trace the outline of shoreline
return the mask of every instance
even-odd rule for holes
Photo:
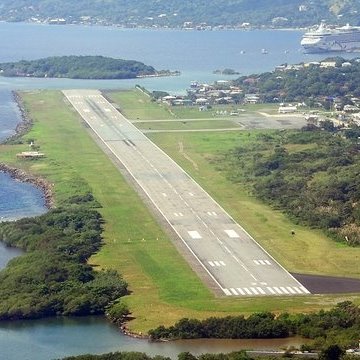
[[[34,21],[28,20],[30,19],[19,21],[9,21],[2,19],[0,23],[15,24],[25,24],[47,26],[75,26],[98,27],[115,28],[127,30],[137,30],[141,29],[158,31],[159,30],[167,30],[190,31],[198,32],[201,31],[225,31],[234,30],[238,31],[261,30],[269,30],[292,31],[304,31],[315,25],[319,24],[320,22],[301,26],[281,26],[277,27],[271,24],[265,25],[263,24],[244,26],[225,24],[210,25],[212,29],[199,29],[195,27],[189,28],[184,27],[180,24],[175,26],[161,26],[158,24],[154,25],[140,24],[136,26],[132,26],[122,23],[111,23],[104,24],[93,22],[86,23],[80,21],[68,22],[61,24],[51,24],[44,20]]]
[[[55,208],[55,202],[52,189],[53,185],[48,182],[42,178],[34,176],[28,173],[23,170],[10,166],[4,163],[0,163],[0,172],[2,172],[10,175],[11,178],[18,181],[32,184],[38,188],[43,192],[45,201],[45,206],[49,209]]]
[[[15,133],[6,138],[2,141],[1,140],[0,145],[5,144],[9,144],[14,141],[16,140],[25,134],[30,130],[33,123],[31,119],[28,117],[23,105],[22,100],[20,96],[17,91],[13,90],[11,92],[14,100],[20,112],[20,122],[16,125],[15,129]]]
[[[21,169],[10,166],[4,163],[0,162],[0,172],[2,172],[10,175],[10,177],[21,182],[28,183],[32,184],[41,190],[43,193],[46,208],[49,209],[55,208],[55,200],[52,189],[53,185],[43,178],[32,175]],[[17,105],[21,115],[21,121],[17,125],[15,129],[15,134],[3,140],[0,145],[5,144],[10,144],[14,141],[18,139],[25,134],[31,129],[33,122],[28,116],[24,108],[21,97],[16,91],[12,91],[13,97]]]

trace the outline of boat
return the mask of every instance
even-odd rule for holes
[[[351,26],[348,24],[341,27],[329,28],[323,22],[317,29],[305,33],[302,38],[301,45],[306,53],[340,52],[356,52],[360,51],[360,27]]]

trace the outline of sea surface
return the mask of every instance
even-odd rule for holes
[[[163,90],[175,93],[184,93],[191,81],[210,82],[233,78],[213,74],[213,70],[229,68],[239,71],[241,75],[269,71],[279,64],[322,60],[324,55],[304,55],[300,48],[301,31],[254,30],[250,31],[201,31],[126,29],[111,27],[85,26],[57,26],[30,24],[0,23],[0,33],[1,41],[0,62],[37,59],[49,56],[72,55],[100,55],[118,58],[139,60],[158,69],[180,70],[182,75],[173,77],[126,80],[111,80],[103,81],[59,79],[9,78],[0,77],[0,141],[13,134],[16,126],[22,118],[13,98],[11,90],[88,88],[111,89],[127,89],[139,84],[150,90]],[[0,323],[0,358],[10,360],[20,359],[35,360],[46,360],[81,353],[100,353],[119,350],[145,351],[150,354],[160,354],[175,357],[180,351],[191,351],[197,354],[205,352],[224,352],[247,348],[274,348],[298,344],[298,340],[230,341],[187,341],[171,343],[152,343],[123,336],[118,329],[101,318],[88,317],[79,319],[48,319],[33,321],[23,321]],[[20,183],[12,179],[8,175],[0,173],[0,220],[13,219],[25,216],[34,216],[45,212],[43,194],[32,185]],[[9,259],[19,254],[19,251],[0,245],[0,268],[5,266]],[[357,55],[343,54],[344,58]],[[266,50],[267,54],[262,54],[262,49]]]
[[[181,70],[181,76],[152,79],[147,79],[94,81],[90,80],[12,78],[0,78],[0,89],[69,88],[132,88],[135,84],[139,84],[151,90],[161,90],[177,92],[184,92],[192,80],[204,82],[232,78],[212,74],[215,69],[231,68],[243,75],[273,70],[275,66],[285,63],[297,63],[322,59],[324,55],[307,55],[302,52],[300,46],[302,31],[261,30],[242,31],[238,30],[206,31],[127,29],[112,27],[70,25],[66,26],[14,23],[0,23],[1,50],[0,55],[0,62],[37,59],[49,56],[72,55],[100,55],[118,58],[139,60],[158,69]],[[353,54],[342,54],[350,58]],[[261,54],[264,48],[268,54]]]

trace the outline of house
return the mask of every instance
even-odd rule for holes
[[[260,96],[256,94],[245,94],[244,101],[246,103],[253,104],[257,104],[260,100]]]
[[[297,111],[297,107],[290,104],[286,106],[284,105],[280,105],[280,107],[278,109],[278,113],[283,114],[289,113],[293,113]]]
[[[207,105],[208,103],[208,99],[204,98],[199,98],[195,100],[195,103],[198,105]]]
[[[18,158],[29,159],[33,159],[42,158],[46,155],[45,154],[37,151],[27,151],[19,153],[16,155]]]
[[[336,62],[334,61],[323,61],[320,63],[320,67],[323,68],[335,68],[336,66]]]
[[[359,111],[360,110],[357,106],[349,105],[345,105],[343,109],[345,111],[343,112],[351,113],[355,113]]]

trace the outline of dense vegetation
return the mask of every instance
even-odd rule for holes
[[[171,360],[170,358],[157,355],[158,356],[150,357],[144,353],[136,352],[117,352],[100,355],[89,355],[91,354],[68,357],[62,360]],[[258,354],[252,357],[245,351],[235,351],[237,352],[215,354],[207,353],[196,356],[188,352],[178,353],[177,360],[250,360],[259,359]],[[335,360],[344,359],[354,360],[354,357],[345,354],[344,349],[335,344],[323,348],[319,354],[319,360]],[[288,349],[284,353],[284,357],[293,358],[293,349]],[[267,360],[274,360],[279,358],[276,356],[267,356],[262,354],[260,359]]]
[[[106,308],[119,298],[127,293],[127,285],[115,271],[95,271],[86,262],[91,255],[98,250],[101,244],[102,221],[100,213],[90,207],[96,205],[91,194],[69,198],[62,208],[51,210],[46,214],[35,218],[25,218],[14,222],[0,223],[0,240],[7,244],[25,249],[27,253],[10,261],[7,267],[0,272],[0,291],[1,295],[0,310],[0,320],[10,319],[31,318],[59,315],[76,315],[103,314]]]
[[[235,26],[244,22],[258,26],[262,25],[279,27],[306,26],[318,23],[323,19],[332,23],[340,21],[344,24],[349,22],[355,25],[359,23],[358,12],[360,12],[360,3],[355,0],[342,1],[336,0],[294,0],[290,1],[284,0],[259,0],[255,2],[250,0],[233,0],[229,1],[215,0],[199,0],[195,1],[185,0],[180,2],[176,0],[150,2],[145,0],[102,0],[89,2],[85,0],[74,1],[66,0],[62,1],[56,0],[19,0],[15,2],[10,0],[3,0],[0,9],[0,20],[13,21],[25,21],[33,18],[43,20],[50,18],[65,18],[67,22],[72,23],[87,22],[85,23],[120,24],[131,26],[143,25],[148,26],[182,26],[184,22],[192,22],[196,24],[206,23],[210,25],[228,25]]]
[[[241,145],[230,152],[227,157],[229,169],[229,175],[233,181],[250,184],[249,189],[254,195],[289,214],[293,219],[317,228],[323,229],[336,239],[352,245],[360,245],[360,210],[359,206],[360,188],[359,172],[360,160],[360,145],[358,141],[360,134],[360,128],[356,126],[346,130],[340,130],[335,128],[332,122],[324,121],[321,129],[311,125],[299,131],[282,131],[258,135],[256,141]]]
[[[100,56],[62,56],[60,57],[50,57],[42,59],[29,61],[23,60],[18,62],[0,63],[1,75],[11,77],[16,76],[62,78],[85,79],[124,79],[135,78],[139,76],[150,75],[156,75],[156,70],[152,67],[137,61],[129,60],[116,59]]]
[[[76,356],[72,356],[64,358],[63,360],[171,360],[171,359],[167,357],[159,356],[152,357],[144,353],[138,352],[116,352],[112,353],[109,353],[101,355],[94,355],[88,354]]]
[[[358,336],[360,329],[360,308],[350,302],[343,302],[338,304],[332,309],[328,311],[321,311],[317,313],[291,315],[284,313],[277,317],[273,314],[268,312],[254,314],[245,319],[244,316],[230,316],[223,318],[209,318],[204,320],[188,319],[182,319],[173,326],[167,328],[161,326],[148,332],[152,339],[183,339],[206,338],[230,338],[234,339],[247,338],[273,338],[286,337],[292,335],[300,335],[307,338],[314,339],[314,343],[307,345],[311,348],[321,348],[326,345],[339,344],[342,346],[353,346],[357,344]]]
[[[243,76],[233,82],[242,88],[245,93],[256,93],[260,94],[265,102],[282,101],[306,101],[311,105],[309,102],[313,101],[317,98],[338,97],[360,97],[360,62],[356,59],[350,61],[346,61],[347,66],[342,66],[345,60],[341,58],[327,59],[336,61],[337,67],[322,68],[317,65],[311,65],[307,67],[302,67],[297,69],[281,70],[248,76]]]
[[[100,355],[89,355],[91,354],[76,356],[68,357],[62,360],[172,360],[168,357],[159,356],[159,355],[152,357],[144,353],[136,352],[116,352]],[[252,360],[244,351],[240,351],[227,354],[204,354],[197,357],[187,352],[180,353],[177,358],[179,360]]]
[[[314,227],[319,227],[328,231],[339,239],[353,245],[360,245],[360,214],[358,204],[360,192],[360,184],[358,176],[358,172],[360,161],[359,152],[360,148],[357,139],[360,134],[360,129],[355,126],[351,129],[344,131],[345,138],[341,136],[342,132],[336,132],[331,123],[327,123],[330,131],[322,131],[318,129],[278,133],[273,135],[259,136],[257,144],[249,147],[239,147],[232,152],[232,156],[239,170],[239,174],[233,174],[233,178],[244,176],[253,183],[253,191],[255,195],[277,207],[283,209],[292,216]]]

